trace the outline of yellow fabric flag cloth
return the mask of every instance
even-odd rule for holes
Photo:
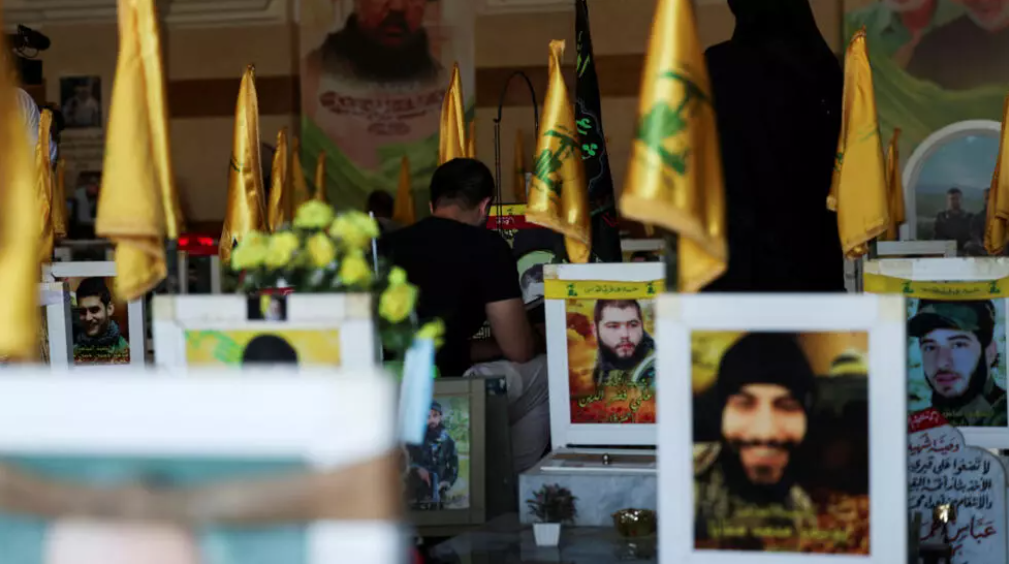
[[[441,113],[439,131],[439,165],[456,158],[462,158],[467,156],[466,127],[465,121],[461,78],[458,63],[455,63],[449,86],[444,98]]]
[[[103,174],[96,219],[96,234],[110,239],[116,246],[115,256],[117,265],[116,292],[125,301],[137,299],[154,288],[166,275],[164,239],[168,233],[168,223],[177,221],[180,216],[172,216],[177,200],[174,195],[164,100],[163,75],[158,37],[157,14],[152,0],[119,0],[120,49],[111,103]]]
[[[986,225],[984,242],[985,250],[991,255],[1002,255],[1009,233],[1007,226],[1009,222],[1009,177],[1005,177],[1000,173],[1004,170],[1009,170],[1009,96],[1007,96],[1004,103],[999,150],[993,175],[989,190],[986,209]]]
[[[466,156],[469,158],[475,159],[477,154],[476,147],[476,117],[469,123],[468,133],[466,143]]]
[[[53,198],[52,219],[54,232],[57,239],[64,239],[68,234],[68,215],[66,202],[65,179],[65,171],[66,166],[65,159],[59,158],[57,164],[56,176],[53,191]]]
[[[888,211],[888,188],[885,172],[885,165],[877,118],[876,103],[864,29],[855,33],[848,46],[845,61],[845,71],[841,133],[839,139],[832,184],[827,202],[828,209],[837,212],[838,227],[843,251],[848,258],[859,258],[868,252],[868,242],[886,231],[891,221]]]
[[[403,226],[409,226],[416,222],[416,216],[415,203],[412,190],[409,158],[405,155],[402,157],[400,174],[397,193],[394,204],[393,220]]]
[[[229,172],[227,207],[223,229],[219,245],[220,260],[227,266],[234,244],[240,242],[247,233],[255,230],[264,231],[267,225],[264,205],[260,145],[258,99],[255,86],[255,68],[251,65],[246,69],[241,82],[237,105],[233,139],[233,150]]]
[[[293,191],[291,197],[291,207],[292,219],[300,206],[312,199],[312,194],[308,186],[301,159],[301,154],[300,141],[298,137],[293,137],[291,145],[291,159],[290,163],[291,169],[290,173]]]
[[[527,199],[526,184],[526,174],[528,171],[526,165],[526,156],[523,139],[522,131],[518,129],[516,133],[514,163],[513,192],[513,198],[516,203],[526,203]]]
[[[50,150],[51,129],[53,117],[52,112],[47,109],[43,109],[40,116],[38,132],[38,138],[35,149],[35,170],[36,192],[40,222],[40,263],[51,263],[55,238],[54,227],[52,219],[53,211],[53,183]]]
[[[315,174],[315,186],[314,199],[321,202],[328,203],[328,198],[326,178],[326,155],[325,151],[320,151],[317,158]]]
[[[621,215],[647,225],[654,225],[678,234],[677,259],[678,263],[677,288],[680,292],[696,292],[721,275],[726,267],[728,256],[726,237],[725,198],[721,156],[706,64],[697,34],[694,12],[690,0],[659,0],[653,22],[642,82],[638,124],[631,154],[629,171],[620,200]]]
[[[40,280],[39,259],[40,242],[38,237],[40,220],[36,192],[35,169],[26,139],[25,120],[19,113],[11,70],[8,66],[9,57],[0,58],[0,301],[0,358],[8,360],[34,361],[38,356],[39,319],[38,284]]]
[[[289,160],[287,140],[287,129],[282,127],[277,136],[276,149],[274,154],[271,171],[271,186],[269,195],[268,218],[271,232],[280,228],[284,223],[292,220],[290,173],[288,165]]]
[[[889,144],[886,160],[886,176],[888,192],[888,206],[890,221],[885,236],[886,240],[893,241],[899,240],[899,228],[906,221],[904,195],[900,166],[899,147],[899,139],[901,132],[901,128],[895,128]]]
[[[569,261],[573,263],[585,263],[589,261],[591,246],[591,220],[588,205],[587,185],[573,109],[562,74],[561,62],[565,46],[564,40],[553,40],[548,47],[550,51],[548,85],[536,148],[535,170],[526,208],[526,221],[546,227],[565,236],[565,244]]]

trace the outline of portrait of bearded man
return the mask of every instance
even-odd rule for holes
[[[598,300],[595,305],[593,330],[598,346],[598,357],[593,373],[593,378],[597,387],[610,385],[617,382],[652,386],[654,383],[654,369],[639,371],[646,363],[654,359],[655,345],[653,338],[645,329],[643,313],[640,303],[635,300]]]

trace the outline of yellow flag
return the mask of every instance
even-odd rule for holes
[[[659,0],[653,22],[642,82],[637,130],[632,149],[629,171],[620,200],[620,212],[625,217],[667,229],[678,234],[678,291],[696,292],[721,275],[725,271],[728,255],[726,239],[724,186],[720,150],[706,64],[697,34],[694,12],[690,0]]]
[[[394,221],[405,227],[411,225],[416,222],[415,213],[415,203],[412,191],[412,181],[408,156],[404,155],[401,162],[401,168],[397,193],[394,205],[393,220]]]
[[[120,49],[109,117],[104,166],[96,220],[96,234],[110,239],[116,245],[117,293],[125,300],[136,300],[154,288],[166,275],[164,240],[170,229],[178,229],[177,201],[168,151],[169,144],[156,9],[152,0],[119,0]]]
[[[830,192],[827,203],[829,209],[837,212],[838,227],[843,251],[848,258],[859,258],[868,252],[868,242],[886,231],[891,221],[888,211],[888,188],[885,173],[885,163],[879,131],[871,68],[867,51],[865,29],[855,33],[848,46],[845,61],[845,73],[841,131]]]
[[[35,171],[26,139],[25,122],[19,112],[7,57],[0,57],[0,274],[0,358],[15,360],[35,360],[38,355],[39,309],[37,285],[40,281],[39,258],[39,216],[36,195]]]
[[[290,175],[288,166],[289,158],[287,144],[287,128],[282,128],[278,133],[276,146],[271,169],[271,186],[269,196],[268,216],[271,231],[276,231],[281,225],[292,220]]]
[[[986,224],[984,244],[986,251],[991,255],[1001,255],[1005,246],[1009,232],[1007,225],[1009,221],[1009,179],[1001,174],[1002,170],[1009,170],[1009,96],[1004,101],[1003,115],[999,151],[988,195],[986,210]]]
[[[553,40],[550,44],[548,85],[536,148],[535,170],[526,208],[526,221],[541,225],[564,235],[568,259],[571,263],[585,263],[589,261],[591,246],[591,229],[586,180],[574,114],[562,73],[561,61],[565,46],[564,40]]]
[[[244,73],[240,86],[233,137],[233,150],[229,171],[227,210],[220,242],[219,253],[221,262],[228,264],[233,246],[252,230],[264,231],[267,225],[263,199],[263,185],[260,148],[258,100],[255,85],[255,68],[250,65]]]
[[[453,159],[466,157],[468,153],[466,137],[466,130],[461,79],[458,63],[456,63],[453,68],[449,87],[444,97],[440,120],[439,136],[439,165]]]
[[[526,203],[527,199],[526,184],[526,173],[527,173],[525,153],[522,131],[518,130],[516,134],[514,162],[513,193],[515,203]]]
[[[294,137],[291,144],[291,178],[293,191],[291,197],[292,218],[300,206],[312,199],[312,194],[308,187],[305,174],[302,166],[300,142],[298,138]]]
[[[476,159],[476,117],[469,123],[468,134],[466,144],[466,156],[469,158]]]
[[[326,188],[326,155],[325,151],[320,151],[317,157],[315,176],[315,187],[314,199],[321,202],[328,203],[328,196]]]
[[[903,187],[900,168],[900,161],[898,145],[901,132],[901,128],[896,128],[891,138],[886,158],[886,176],[888,192],[888,206],[890,221],[885,235],[886,240],[893,241],[899,240],[899,228],[906,220]]]
[[[38,131],[38,138],[35,149],[35,170],[36,192],[40,222],[40,263],[51,263],[55,237],[54,228],[52,219],[53,209],[53,183],[50,152],[51,129],[53,116],[51,110],[45,109],[41,113]]]
[[[67,212],[65,184],[65,160],[61,158],[57,161],[56,176],[53,191],[53,198],[52,219],[54,232],[57,239],[63,239],[68,235]]]

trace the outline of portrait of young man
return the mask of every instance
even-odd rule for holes
[[[76,288],[76,302],[77,322],[73,328],[73,348],[75,363],[82,364],[111,364],[130,363],[130,348],[128,340],[124,337],[118,324],[112,316],[117,312],[109,289],[104,278],[92,277],[83,279]]]
[[[951,425],[985,427],[1007,426],[1008,421],[1006,391],[997,384],[995,376],[999,365],[999,345],[1005,341],[1005,334],[995,335],[996,309],[992,300],[970,301],[943,301],[921,300],[908,323],[908,336],[916,339],[921,358],[922,374],[931,392],[931,406],[941,413]]]
[[[640,303],[636,300],[600,300],[595,303],[593,329],[598,347],[597,361],[593,373],[593,378],[597,388],[612,385],[654,385],[655,370],[653,363],[649,369],[649,361],[654,361],[655,345],[653,338],[645,329],[643,312]]]
[[[809,494],[797,480],[800,463],[798,453],[807,439],[815,386],[813,370],[795,335],[786,333],[749,333],[726,350],[719,363],[714,388],[718,413],[719,436],[717,442],[700,446],[695,443],[695,537],[698,547],[741,550],[763,550],[772,539],[776,549],[797,548],[801,533],[816,528],[816,508]]]
[[[407,445],[410,463],[408,477],[408,498],[414,509],[441,509],[445,502],[444,496],[452,487],[459,477],[459,458],[455,441],[449,434],[443,423],[444,415],[443,406],[437,401],[433,401],[429,413],[426,433],[422,446]]]

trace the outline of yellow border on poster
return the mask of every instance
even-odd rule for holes
[[[907,297],[955,301],[961,300],[966,301],[975,300],[1009,298],[1009,277],[1000,279],[981,281],[960,282],[914,281],[866,272],[863,277],[863,288],[865,293],[884,294],[900,294]]]
[[[642,282],[568,280],[549,279],[545,281],[545,299],[652,299],[664,292],[665,280]]]

